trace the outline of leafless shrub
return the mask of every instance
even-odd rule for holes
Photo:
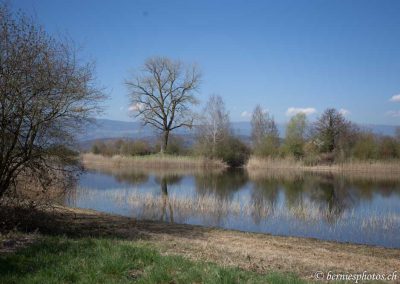
[[[75,143],[75,135],[86,122],[90,121],[90,117],[100,110],[99,103],[104,97],[103,93],[95,86],[93,71],[93,63],[81,64],[74,49],[67,40],[57,40],[45,32],[43,28],[39,26],[22,14],[12,14],[4,4],[0,9],[0,158],[0,198],[15,191],[21,181],[35,180],[43,190],[47,189],[55,180],[73,177],[80,168],[73,147]]]

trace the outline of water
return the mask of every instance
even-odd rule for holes
[[[90,171],[80,177],[79,185],[66,201],[67,205],[75,207],[86,208],[143,219],[218,227],[222,228],[289,236],[309,237],[327,240],[400,248],[400,179],[377,179],[345,177],[328,174],[268,174],[256,176],[243,170],[228,171],[223,173],[201,172],[194,173],[186,172],[171,173],[122,170],[114,169],[106,172]]]

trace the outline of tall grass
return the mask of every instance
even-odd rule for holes
[[[212,169],[224,169],[228,166],[223,162],[219,160],[213,160],[202,157],[188,156],[180,156],[162,155],[158,154],[154,155],[138,156],[118,156],[106,157],[101,155],[89,154],[82,154],[82,160],[85,166],[89,168],[100,169],[106,170],[112,168],[126,168],[124,167],[143,169],[182,169],[186,170],[193,169],[197,170]]]
[[[251,171],[268,170],[285,170],[298,171],[321,172],[327,172],[349,174],[354,174],[381,175],[386,175],[389,177],[392,175],[400,176],[400,161],[351,161],[329,165],[322,165],[308,166],[303,161],[290,158],[261,158],[252,156],[246,165],[247,170]]]

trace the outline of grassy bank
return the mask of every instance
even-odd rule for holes
[[[217,160],[213,160],[202,157],[190,156],[182,156],[162,155],[158,154],[154,155],[138,156],[116,156],[108,157],[88,153],[82,155],[82,161],[86,167],[106,170],[108,169],[128,167],[134,169],[151,169],[158,170],[168,169],[170,170],[174,169],[179,170],[202,170],[206,169],[213,170],[224,170],[227,166],[224,162]]]
[[[162,255],[149,245],[139,242],[132,242],[112,239],[86,238],[44,237],[35,243],[14,253],[8,253],[0,256],[0,283],[129,283],[133,282],[138,283],[249,283],[303,283],[293,276],[277,274],[260,275],[256,273],[233,268],[224,268],[211,263],[189,261],[183,257]]]
[[[313,280],[314,271],[358,272],[363,271],[373,271],[377,273],[392,273],[400,264],[400,250],[361,245],[336,243],[303,238],[274,236],[262,234],[256,234],[179,224],[137,220],[126,217],[101,213],[95,211],[56,206],[51,210],[30,211],[26,218],[20,219],[19,228],[36,229],[50,237],[39,237],[32,247],[30,240],[23,237],[17,242],[18,252],[5,252],[1,247],[4,243],[0,237],[0,283],[97,283],[122,283],[134,280],[140,283],[294,283],[300,282],[293,275],[305,280]]]
[[[250,171],[265,170],[294,170],[316,172],[348,173],[355,174],[355,173],[376,174],[400,174],[400,161],[352,161],[327,165],[319,165],[311,166],[307,165],[302,161],[289,158],[259,158],[252,156],[246,164],[246,168]]]

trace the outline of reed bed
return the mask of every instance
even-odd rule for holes
[[[317,171],[297,169],[269,168],[265,169],[246,169],[248,176],[251,181],[276,180],[287,182],[293,182],[297,180],[303,180],[307,177],[312,177],[316,179],[321,179],[325,178],[328,179],[343,180],[347,182],[362,182],[364,183],[369,182],[374,184],[377,183],[391,183],[395,186],[398,186],[400,181],[400,173],[391,173],[377,172],[371,173],[367,172],[343,171]]]
[[[127,168],[136,169],[157,170],[161,171],[165,169],[168,170],[181,170],[185,171],[196,170],[223,170],[227,168],[227,165],[223,162],[219,160],[214,160],[201,157],[189,156],[154,155],[142,156],[116,156],[108,157],[88,153],[82,155],[82,163],[88,168],[92,169],[107,170],[107,169],[111,170],[116,168],[120,169]]]
[[[248,170],[249,174],[254,176],[261,175],[266,172],[272,172],[277,175],[284,175],[285,170],[288,174],[295,175],[303,172],[326,173],[340,174],[353,177],[381,179],[400,179],[400,161],[351,161],[338,164],[309,166],[304,164],[301,160],[297,160],[290,158],[281,159],[265,158],[251,157],[246,165],[246,169]]]

